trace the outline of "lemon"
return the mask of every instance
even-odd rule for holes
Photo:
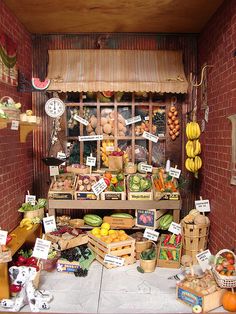
[[[108,234],[108,230],[103,228],[101,228],[100,234],[103,236],[107,236]]]
[[[96,227],[92,229],[91,233],[94,235],[99,235],[100,233],[100,228]]]
[[[108,223],[103,223],[101,226],[102,229],[105,229],[110,230],[110,224]]]
[[[101,238],[101,235],[100,234],[96,234],[95,237],[97,238]]]
[[[112,229],[111,230],[110,229],[108,233],[110,234],[108,235],[114,234],[118,231]]]

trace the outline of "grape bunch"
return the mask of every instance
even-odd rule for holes
[[[87,269],[83,269],[79,267],[78,266],[77,270],[74,271],[74,275],[77,277],[86,277],[88,274],[88,270]]]

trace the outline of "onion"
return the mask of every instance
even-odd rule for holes
[[[172,112],[169,112],[168,115],[169,118],[172,118],[173,115]]]
[[[175,125],[178,125],[179,124],[179,120],[177,118],[174,122]]]
[[[176,125],[175,127],[177,131],[180,129],[180,125]]]
[[[170,110],[173,114],[176,110],[176,107],[172,105],[170,108]]]
[[[174,121],[176,120],[176,116],[173,115],[171,118],[173,122]]]
[[[176,139],[176,135],[174,133],[171,137],[172,140],[175,140]]]
[[[170,119],[168,119],[168,124],[171,124],[172,122],[172,120]]]
[[[171,123],[169,127],[171,131],[172,130],[174,129],[174,125],[172,124]]]
[[[176,137],[179,136],[180,132],[178,131],[175,133]]]
[[[176,110],[174,113],[175,117],[176,116],[178,115],[178,111]]]
[[[174,134],[172,130],[170,130],[169,133],[171,136]]]

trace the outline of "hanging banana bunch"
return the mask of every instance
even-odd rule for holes
[[[196,122],[189,122],[191,123],[187,123],[186,129],[186,133],[188,140],[186,144],[186,153],[188,158],[187,158],[185,162],[185,166],[188,171],[193,172],[196,178],[198,178],[198,171],[202,166],[202,161],[200,157],[198,156],[201,152],[201,143],[200,143],[199,139],[201,132],[199,124]]]

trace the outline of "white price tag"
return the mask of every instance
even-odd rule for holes
[[[95,135],[91,136],[81,136],[77,137],[79,138],[79,141],[96,141],[103,140],[103,135]]]
[[[105,182],[103,178],[101,178],[98,182],[93,185],[92,188],[93,191],[96,196],[100,195],[107,187],[107,184]]]
[[[181,173],[181,170],[176,168],[170,167],[169,174],[171,176],[177,178],[179,178]]]
[[[153,168],[153,166],[145,164],[141,164],[141,171],[150,172],[152,172]]]
[[[74,119],[75,120],[86,126],[90,123],[89,122],[78,115],[75,114],[73,117]]]
[[[168,230],[170,232],[176,235],[181,234],[181,225],[177,223],[173,222],[172,222]]]
[[[107,146],[106,149],[107,152],[113,152],[115,149],[115,147],[113,146]]]
[[[0,230],[0,245],[6,245],[7,238],[8,232],[9,231]]]
[[[135,150],[135,154],[139,154],[140,153],[140,149],[138,148],[136,149]]]
[[[195,206],[198,211],[203,212],[210,212],[211,208],[210,210],[210,205],[209,200],[199,200],[195,201]]]
[[[145,119],[145,121],[149,121],[149,116],[146,116]]]
[[[62,152],[58,152],[57,154],[57,158],[62,160],[66,159],[66,154]]]
[[[201,268],[202,268],[203,272],[206,270],[211,268],[211,266],[209,264],[209,258],[210,258],[212,254],[211,253],[208,248],[208,250],[206,250],[202,252],[197,254],[196,257],[198,261]]]
[[[123,266],[124,264],[124,258],[119,257],[107,254],[106,253],[104,260],[105,263],[111,264],[117,266]]]
[[[148,239],[153,241],[157,241],[157,240],[159,236],[159,232],[156,231],[148,228],[146,228],[144,232],[143,238],[144,237]]]
[[[45,233],[48,233],[56,230],[57,229],[55,220],[55,216],[47,216],[49,217],[44,217],[43,220],[44,227]]]
[[[96,165],[96,157],[88,156],[86,159],[86,165],[88,166],[92,166],[92,167]]]
[[[36,196],[34,195],[26,195],[25,198],[25,203],[29,203],[34,206],[36,203]]]
[[[50,176],[54,176],[59,175],[59,170],[58,166],[49,166]]]
[[[141,116],[139,115],[132,118],[126,119],[125,122],[126,126],[132,124],[136,123],[137,122],[141,121]]]
[[[156,136],[148,132],[144,131],[142,135],[142,136],[148,140],[153,141],[151,142],[157,143],[158,141],[158,136]]]
[[[38,238],[37,237],[35,244],[32,255],[33,256],[40,259],[47,259],[49,250],[50,248],[51,242],[49,241]]]
[[[18,130],[19,128],[19,121],[17,120],[12,120],[11,126],[11,130]]]

